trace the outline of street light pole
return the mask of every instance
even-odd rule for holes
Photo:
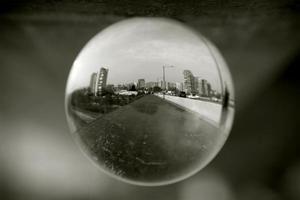
[[[163,66],[163,99],[165,99],[165,92],[166,88],[165,75],[165,66]]]
[[[163,85],[164,83],[163,90],[163,99],[165,99],[166,84],[165,77],[165,68],[171,68],[175,67],[171,65],[169,66],[164,66],[166,65],[162,66],[163,70]]]

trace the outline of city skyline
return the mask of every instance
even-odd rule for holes
[[[177,67],[170,69],[166,69],[166,77],[177,82],[181,82],[182,78],[181,74],[183,69],[190,69],[196,74],[207,80],[218,90],[221,86],[219,75],[216,63],[210,51],[207,41],[197,34],[177,25],[170,24],[164,21],[158,22],[154,21],[150,21],[146,23],[137,20],[138,26],[133,26],[121,23],[116,27],[109,28],[95,37],[86,45],[85,50],[81,52],[76,60],[75,60],[70,78],[73,83],[66,91],[70,92],[76,89],[89,84],[89,77],[91,73],[97,71],[99,67],[99,62],[103,66],[110,66],[111,72],[109,78],[109,83],[118,84],[121,80],[125,82],[135,80],[140,77],[147,75],[146,79],[156,81],[161,75],[162,66],[171,64]],[[154,28],[151,23],[156,23]]]
[[[148,81],[144,78],[141,77],[136,80],[132,81],[119,83],[117,84],[113,84],[107,81],[109,76],[108,75],[109,69],[102,67],[97,72],[93,72],[90,77],[89,90],[96,96],[101,94],[108,86],[112,89],[116,90],[120,90],[125,88],[129,91],[133,85],[134,85],[137,90],[142,89],[153,89],[154,87],[158,87],[163,90],[168,91],[176,91],[174,90],[186,92],[188,94],[195,94],[203,96],[211,96],[212,94],[217,95],[215,94],[220,94],[220,91],[215,90],[211,85],[211,83],[205,79],[200,78],[199,76],[195,76],[192,71],[187,69],[183,70],[182,74],[183,78],[183,82],[175,82],[167,80]]]
[[[111,84],[116,86],[117,85],[125,83],[133,83],[138,84],[138,79],[145,79],[147,84],[147,82],[156,82],[163,81],[163,75],[159,73],[159,70],[162,70],[161,67],[155,70],[158,72],[153,71],[151,71],[157,75],[158,76],[152,76],[157,78],[149,78],[149,74],[148,73],[146,77],[144,73],[143,72],[140,76],[136,75],[131,79],[125,80],[119,81],[121,80],[116,81],[112,81],[111,75],[114,75],[114,73],[118,73],[118,71],[116,71],[110,70],[110,76],[107,77],[107,81]],[[192,70],[176,67],[175,68],[175,69],[166,70],[166,84],[167,82],[174,83],[183,83],[184,81],[184,76],[182,75],[183,71],[190,71]],[[198,74],[194,74],[193,72],[193,76],[196,78],[200,79],[204,79],[208,81],[214,89],[216,89],[219,93],[220,91],[220,86],[213,85],[212,82],[205,77]],[[174,72],[176,72],[176,79],[174,80],[169,80],[173,78],[174,76]],[[88,79],[86,86],[90,85],[90,79]],[[96,72],[92,72],[93,75]],[[104,68],[107,69],[108,69],[108,67]],[[101,67],[98,69],[99,70]]]

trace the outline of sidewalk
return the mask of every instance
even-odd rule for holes
[[[194,112],[198,114],[206,120],[211,122],[217,125],[219,124],[222,110],[222,106],[219,104],[211,102],[204,101],[185,98],[174,96],[165,95],[165,100],[169,101],[189,111],[190,111]],[[157,96],[163,99],[163,95],[159,94],[154,94]]]

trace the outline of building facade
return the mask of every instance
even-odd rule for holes
[[[171,82],[167,82],[167,90],[175,90],[176,88],[176,83]]]
[[[97,76],[96,88],[95,95],[101,95],[105,89],[107,83],[108,69],[102,67],[98,73]]]
[[[201,81],[201,96],[203,96],[207,97],[208,95],[208,84],[207,80],[203,79]]]
[[[183,83],[177,82],[176,83],[176,89],[179,91],[183,91],[184,90],[184,86]]]
[[[194,92],[194,77],[191,71],[189,70],[185,70],[183,71],[184,79],[184,91],[188,94],[192,94],[190,93]]]
[[[94,94],[96,89],[97,75],[97,73],[92,73],[90,80],[90,92]]]
[[[155,88],[153,87],[158,86],[158,83],[156,82],[147,82],[146,84],[146,88],[148,89],[151,88]]]
[[[138,89],[142,89],[146,87],[145,83],[145,79],[138,79],[138,84],[137,85]]]

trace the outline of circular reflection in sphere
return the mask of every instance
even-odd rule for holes
[[[74,137],[89,158],[108,174],[127,182],[142,185],[162,185],[176,182],[192,175],[208,164],[221,148],[228,136],[232,123],[234,111],[234,96],[233,85],[228,68],[218,50],[205,38],[193,30],[176,21],[159,18],[134,18],[113,24],[96,35],[87,43],[75,60],[70,73],[66,90],[66,110],[69,126]]]

